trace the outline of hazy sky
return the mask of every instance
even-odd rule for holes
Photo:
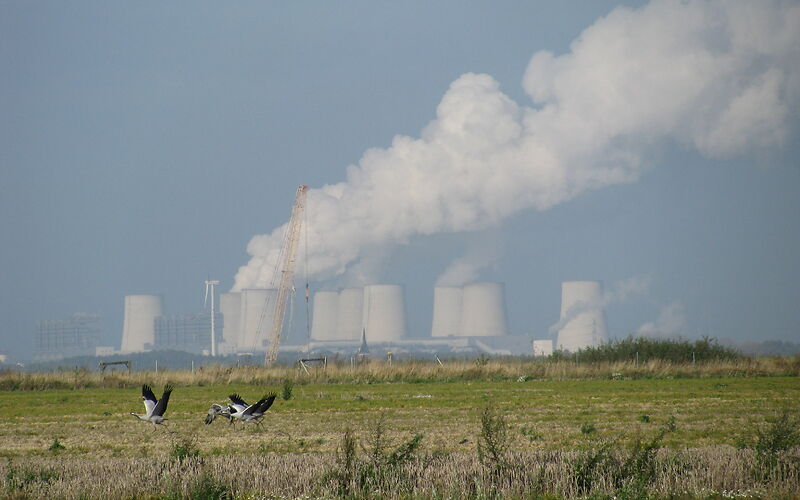
[[[796,2],[235,2],[77,2],[2,0],[0,4],[0,351],[27,358],[32,347],[35,321],[85,312],[102,314],[105,344],[120,347],[124,295],[160,292],[169,315],[201,311],[206,276],[221,280],[223,289],[261,284],[280,226],[286,222],[297,185],[309,184],[309,259],[299,267],[298,285],[308,268],[313,290],[361,282],[405,284],[411,336],[429,335],[435,282],[505,281],[511,330],[544,337],[558,319],[562,280],[602,280],[609,294],[607,314],[612,336],[650,330],[742,340],[775,339],[800,341],[800,115],[800,4]]]

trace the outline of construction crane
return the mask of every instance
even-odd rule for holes
[[[282,266],[279,268],[280,282],[277,288],[272,328],[265,360],[266,367],[276,360],[282,332],[286,306],[289,295],[293,288],[293,282],[294,272],[306,200],[307,186],[302,185],[297,188],[296,195],[281,251],[279,255],[279,262]]]

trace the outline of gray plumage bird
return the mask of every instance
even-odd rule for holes
[[[208,411],[205,421],[206,425],[210,424],[214,421],[216,417],[220,416],[226,418],[230,421],[232,419],[230,409],[226,406],[219,404],[212,404]]]
[[[143,421],[149,422],[155,425],[164,423],[164,416],[170,396],[174,388],[170,385],[165,386],[161,399],[157,400],[150,386],[145,384],[142,387],[142,397],[146,412],[143,416],[132,412],[130,414]]]
[[[272,405],[277,395],[273,393],[265,396],[254,404],[249,405],[237,394],[232,394],[229,396],[231,403],[228,407],[230,412],[231,422],[235,419],[245,422],[252,422],[259,423],[264,414]]]

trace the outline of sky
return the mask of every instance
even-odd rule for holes
[[[65,319],[78,312],[101,314],[104,344],[119,347],[125,295],[163,293],[166,314],[201,312],[206,278],[221,280],[221,291],[267,285],[297,185],[308,184],[308,230],[296,284],[322,290],[367,283],[397,283],[405,286],[410,337],[430,334],[433,286],[474,281],[504,281],[511,333],[546,338],[559,320],[561,281],[602,280],[607,293],[606,312],[610,336],[653,332],[739,341],[778,340],[800,342],[800,106],[800,2],[371,2],[69,2],[0,1],[0,351],[18,358],[31,357],[36,320]],[[301,299],[289,341],[300,341],[307,332]]]

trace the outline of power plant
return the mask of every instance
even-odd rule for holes
[[[597,345],[608,340],[604,309],[604,300],[602,283],[598,281],[568,281],[562,283],[562,297],[560,317],[560,321],[563,325],[559,331],[556,345],[558,349],[573,352],[588,347]]]
[[[461,287],[441,286],[437,286],[434,290],[433,311],[431,337],[435,338],[444,337],[455,337],[461,335],[462,319],[463,289]]]
[[[124,353],[151,350],[155,339],[154,319],[163,314],[163,298],[159,295],[141,294],[139,295],[129,295],[125,297],[123,332],[120,351]]]
[[[307,335],[299,345],[283,346],[284,351],[349,351],[358,343],[358,354],[370,353],[368,343],[396,347],[411,351],[444,349],[453,352],[471,352],[548,355],[555,348],[572,352],[607,341],[602,283],[595,281],[568,281],[562,283],[562,298],[558,336],[554,346],[552,339],[533,339],[531,335],[510,335],[503,282],[470,282],[461,286],[438,286],[434,288],[430,338],[410,337],[407,326],[404,286],[393,284],[368,284],[360,288],[347,288],[337,291],[317,291],[313,297],[313,317],[309,319]],[[162,349],[173,349],[212,355],[265,353],[265,366],[276,360],[279,351],[287,306],[294,298],[294,275],[308,188],[302,184],[297,189],[290,219],[286,229],[274,273],[267,288],[248,288],[220,294],[218,313],[215,306],[217,280],[206,279],[204,310],[210,296],[211,312],[165,317],[161,295],[146,294],[126,296],[120,353],[128,353]],[[75,344],[68,322],[52,323],[43,322],[37,328],[37,344],[40,355],[50,355],[58,349],[80,344],[81,350],[97,343],[97,329],[84,328],[80,342]],[[306,282],[306,308],[309,299]]]
[[[78,313],[65,320],[53,320],[37,321],[35,335],[34,359],[38,361],[53,360],[71,356],[88,356],[95,355],[100,339],[100,317],[96,314],[88,314]]]
[[[363,319],[362,324],[369,342],[389,342],[403,340],[406,336],[406,317],[404,291],[401,285],[370,285],[364,287],[363,298]]]
[[[500,283],[475,283],[464,286],[463,293],[461,332],[462,336],[475,337],[504,336],[509,334],[508,329],[504,293],[504,285]]]
[[[342,340],[357,341],[361,340],[362,330],[364,292],[362,288],[346,288],[339,292],[338,304],[337,321],[336,338]]]
[[[573,352],[605,342],[608,338],[604,309],[603,284],[598,281],[566,281],[561,284],[561,305],[557,336],[553,338],[536,338],[534,334],[511,335],[508,323],[504,284],[496,282],[469,283],[462,286],[436,286],[433,290],[433,311],[429,337],[410,336],[408,332],[404,286],[394,284],[373,284],[334,291],[324,290],[314,293],[308,336],[293,344],[280,347],[287,352],[354,353],[365,349],[365,344],[385,347],[387,351],[400,352],[519,354],[550,355],[555,349]],[[212,355],[214,344],[221,355],[264,353],[269,349],[270,332],[273,328],[278,290],[274,288],[253,288],[219,294],[219,311],[165,316],[162,296],[154,294],[126,295],[121,353],[169,349]],[[96,317],[77,316],[69,321],[38,322],[37,327],[37,357],[41,359],[57,359],[67,353],[91,354],[100,340]],[[216,324],[216,345],[211,339]]]
[[[241,330],[237,333],[238,343],[237,347],[239,352],[263,352],[266,347],[266,335],[272,325],[275,301],[277,297],[277,289],[246,289],[241,291],[240,314],[239,326]]]
[[[331,291],[319,291],[314,294],[313,305],[313,315],[311,331],[311,339],[315,341],[325,341],[336,340],[337,336],[339,305],[339,293]]]

